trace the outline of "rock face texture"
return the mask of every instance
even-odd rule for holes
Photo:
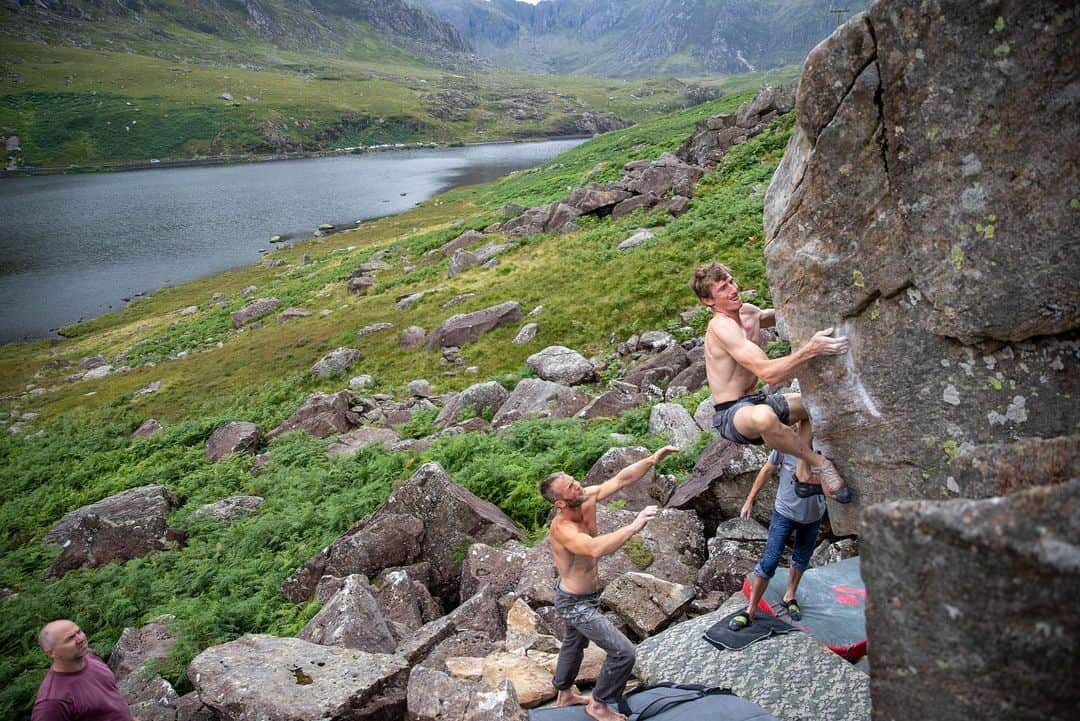
[[[772,295],[794,346],[804,343],[816,330],[832,326],[852,340],[849,356],[817,360],[798,374],[818,437],[856,492],[856,502],[844,507],[829,503],[834,531],[853,534],[859,511],[875,502],[900,497],[981,497],[999,492],[998,468],[1011,467],[1016,442],[1074,435],[1066,453],[1076,459],[1079,287],[1076,282],[1080,249],[1080,202],[1075,199],[1078,157],[1075,144],[1064,147],[1060,139],[1080,136],[1080,96],[1076,91],[1076,9],[1069,3],[1040,0],[1006,8],[952,0],[929,0],[926,4],[881,0],[837,30],[808,55],[796,97],[798,124],[765,199],[767,274]],[[993,445],[995,464],[963,462]],[[1046,474],[1031,468],[1031,483]]]
[[[149,485],[128,490],[66,514],[49,532],[48,541],[63,548],[61,554],[47,572],[50,577],[60,576],[76,568],[101,566],[114,561],[123,561],[143,556],[150,552],[166,548],[170,542],[181,542],[184,537],[183,533],[165,526],[167,517],[178,505],[176,497],[162,485]]]
[[[470,313],[454,315],[446,320],[427,337],[426,346],[430,349],[454,346],[459,347],[465,344],[474,342],[482,335],[502,325],[515,322],[521,319],[522,313],[519,304],[515,301],[511,301]]]
[[[262,635],[248,635],[231,642],[206,649],[193,660],[188,669],[188,676],[197,689],[201,700],[223,719],[263,719],[267,721],[291,721],[297,719],[323,719],[341,721],[366,721],[385,718],[384,714],[395,706],[404,711],[408,668],[404,659],[398,656],[313,644],[303,640]]]
[[[862,570],[868,593],[867,620],[873,676],[871,686],[875,719],[932,718],[948,721],[976,718],[1062,719],[1074,716],[1080,697],[1075,680],[1080,674],[1080,616],[1073,601],[1080,584],[1080,479],[1063,484],[1030,489],[1002,498],[974,501],[905,501],[881,504],[866,510],[861,526]]]

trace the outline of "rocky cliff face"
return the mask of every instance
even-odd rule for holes
[[[823,0],[752,0],[548,0],[533,6],[516,0],[416,0],[418,4],[455,25],[481,53],[504,64],[560,72],[581,72],[619,76],[665,73],[690,75],[708,72],[738,73],[800,63],[809,49],[836,26],[830,3]],[[847,3],[850,12],[865,7],[866,2]]]
[[[816,330],[831,326],[852,339],[852,351],[845,359],[818,359],[799,377],[819,435],[859,497],[852,506],[829,508],[835,530],[854,533],[858,510],[878,501],[903,497],[983,497],[1026,485],[1064,480],[1075,472],[1080,418],[1077,403],[1080,201],[1076,199],[1078,148],[1070,139],[1080,137],[1080,94],[1077,90],[1078,7],[1072,2],[1043,0],[1005,7],[952,0],[881,0],[842,27],[808,55],[797,95],[798,126],[766,197],[767,273],[772,294],[794,345],[806,341]]]

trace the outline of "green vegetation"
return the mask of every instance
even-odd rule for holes
[[[64,329],[69,340],[0,346],[0,556],[0,586],[12,592],[1,600],[0,717],[25,717],[47,663],[35,647],[34,632],[47,619],[72,616],[85,628],[96,651],[107,654],[125,626],[138,626],[163,613],[175,614],[180,641],[162,672],[184,692],[186,665],[199,650],[249,632],[293,634],[317,611],[314,604],[297,606],[284,600],[278,585],[291,571],[377,505],[424,461],[439,461],[459,483],[503,508],[534,539],[541,537],[548,507],[536,492],[536,482],[556,467],[582,476],[612,443],[612,431],[655,449],[662,441],[647,436],[649,408],[636,409],[613,421],[527,421],[499,434],[466,434],[439,439],[421,454],[369,449],[347,458],[327,459],[325,441],[291,433],[270,443],[271,461],[264,475],[252,476],[248,455],[208,464],[202,446],[215,427],[228,420],[252,420],[265,432],[282,421],[313,391],[340,391],[344,379],[318,381],[307,372],[316,359],[339,345],[359,347],[365,358],[351,371],[376,377],[374,392],[398,393],[412,378],[427,378],[440,394],[492,377],[510,387],[527,374],[525,358],[555,342],[594,356],[613,353],[608,339],[668,326],[680,311],[697,303],[685,283],[691,268],[709,259],[723,260],[766,305],[761,219],[764,191],[785,147],[794,120],[780,118],[763,134],[735,149],[698,185],[691,210],[678,218],[640,212],[618,221],[586,218],[579,233],[519,239],[494,268],[447,277],[447,258],[425,253],[469,228],[485,228],[508,201],[531,205],[556,200],[587,181],[616,178],[626,160],[654,157],[680,145],[700,118],[736,107],[750,96],[744,93],[596,138],[534,170],[520,172],[498,183],[454,191],[405,214],[364,223],[360,228],[273,252],[284,267],[251,266],[163,290],[120,311]],[[151,483],[165,484],[182,503],[169,524],[188,533],[188,545],[125,563],[73,572],[46,584],[45,572],[59,551],[43,542],[49,529],[66,512],[123,490]],[[431,330],[449,316],[512,299],[528,310],[541,304],[540,334],[530,345],[512,345],[516,327],[502,327],[460,352],[477,374],[459,373],[432,350],[403,351],[397,344],[399,330],[412,323]],[[310,317],[241,331],[231,329],[228,314],[245,304],[240,292],[247,285],[313,312]],[[227,525],[193,515],[199,506],[235,494],[258,494],[266,499],[258,513]],[[381,249],[393,267],[378,274],[378,285],[362,298],[346,292],[349,272]],[[94,381],[66,381],[82,357],[99,354],[131,370]],[[614,247],[641,224],[655,229],[658,239],[627,254]],[[685,479],[701,447],[666,458],[661,470]],[[166,428],[154,438],[130,441],[130,431],[152,416]],[[403,432],[421,436],[430,430],[431,412],[417,415]],[[398,330],[356,338],[358,329],[388,319]],[[396,296],[428,291],[411,310],[394,310]],[[463,292],[476,295],[448,310],[441,304]],[[134,395],[153,380],[162,382],[156,393]],[[230,307],[220,309],[210,297],[223,292]],[[199,311],[182,317],[175,311],[195,304]],[[682,400],[691,408],[701,394]]]

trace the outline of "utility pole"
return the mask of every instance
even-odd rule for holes
[[[838,8],[830,8],[828,12],[834,14],[836,18],[836,25],[838,28],[841,23],[843,14],[849,12],[848,9]]]

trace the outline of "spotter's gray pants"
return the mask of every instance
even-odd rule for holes
[[[584,594],[569,594],[557,586],[555,594],[555,607],[557,615],[566,622],[566,632],[563,638],[552,683],[557,690],[569,689],[575,680],[587,645],[591,641],[606,652],[607,656],[592,693],[594,699],[609,704],[616,704],[622,696],[633,669],[636,657],[635,645],[599,612],[599,592]]]

